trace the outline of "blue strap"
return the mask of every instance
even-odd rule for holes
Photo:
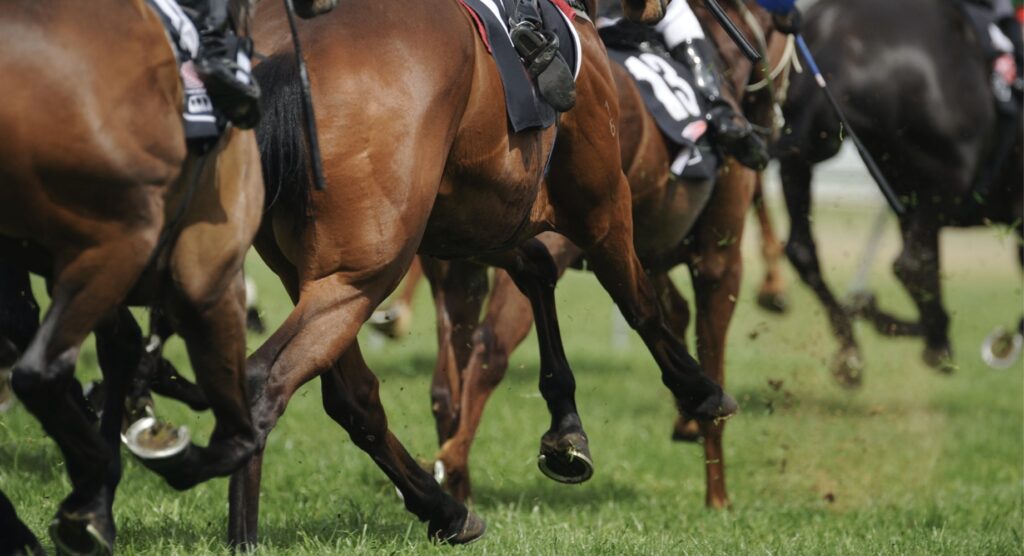
[[[794,9],[797,0],[757,0],[758,4],[770,12],[778,14],[787,14]]]

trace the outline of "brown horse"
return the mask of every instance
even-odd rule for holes
[[[402,278],[417,252],[449,258],[480,257],[506,268],[534,300],[542,339],[542,392],[556,417],[543,442],[550,459],[572,461],[574,447],[585,447],[586,438],[575,409],[573,379],[562,351],[553,304],[555,269],[549,255],[535,243],[519,244],[546,230],[561,230],[585,250],[598,276],[631,323],[647,342],[680,406],[692,415],[710,420],[736,411],[735,401],[710,380],[662,321],[655,294],[633,250],[629,187],[619,161],[616,90],[595,28],[582,17],[575,18],[584,49],[576,108],[563,115],[557,128],[512,133],[507,123],[503,91],[495,65],[469,15],[457,0],[346,1],[332,15],[303,25],[301,34],[308,58],[328,184],[326,191],[311,191],[302,138],[294,125],[302,116],[286,100],[295,94],[297,72],[284,39],[286,24],[282,12],[265,11],[254,28],[258,44],[274,45],[270,58],[255,69],[269,96],[260,138],[269,198],[275,200],[254,243],[267,264],[279,275],[296,306],[284,323],[248,360],[260,447],[299,386],[320,375],[325,409],[375,461],[402,492],[406,507],[428,525],[428,535],[455,543],[471,541],[483,533],[483,523],[449,495],[415,461],[392,434],[379,399],[377,379],[362,360],[356,332]],[[256,542],[261,455],[231,481],[231,529],[233,541],[248,544]],[[627,12],[653,19],[661,16],[662,1],[625,0]],[[542,180],[550,154],[549,181]]]
[[[121,341],[122,327],[135,325],[122,303],[162,304],[186,342],[197,378],[212,406],[218,422],[207,448],[190,445],[171,458],[144,461],[176,488],[185,488],[207,479],[232,472],[253,453],[255,438],[245,392],[245,313],[241,263],[259,224],[263,199],[254,134],[231,129],[205,157],[188,156],[181,121],[183,92],[175,61],[159,19],[143,1],[101,0],[89,1],[4,2],[0,8],[0,72],[18,78],[1,85],[0,126],[5,139],[0,145],[0,256],[15,265],[48,276],[52,301],[36,334],[12,370],[12,385],[18,396],[62,450],[73,490],[60,506],[50,530],[60,553],[110,553],[115,539],[111,506],[121,470],[118,437],[125,385],[142,347]],[[111,416],[98,431],[74,399],[76,358],[82,341],[95,329],[101,364],[107,374]],[[3,531],[19,531],[10,551],[42,550],[5,501],[0,506]],[[328,0],[298,0],[306,16],[331,7]]]
[[[697,305],[697,348],[704,371],[719,384],[723,383],[726,334],[739,292],[742,265],[740,241],[755,185],[755,173],[728,159],[712,192],[712,182],[686,182],[672,177],[669,168],[678,148],[666,140],[645,108],[633,78],[618,64],[611,66],[618,92],[621,160],[631,188],[636,249],[655,288],[661,308],[679,342],[683,342],[690,315],[687,304],[667,274],[676,264],[688,264],[692,273]],[[488,286],[486,270],[472,264],[424,259],[425,273],[431,280],[437,311],[441,349],[430,394],[441,446],[438,459],[444,466],[446,488],[462,501],[471,496],[468,456],[486,401],[503,378],[511,352],[528,334],[533,317],[529,301],[517,291],[507,274],[497,271],[482,323],[477,324]],[[690,440],[703,436],[707,471],[707,505],[714,507],[727,506],[722,447],[723,422],[682,419],[675,434]],[[695,12],[713,33],[728,69],[733,98],[737,98],[754,75],[760,76],[700,6],[695,2]],[[556,261],[559,274],[571,266],[577,266],[587,254],[562,235],[546,234],[540,237]],[[773,100],[767,89],[746,99],[747,111],[757,121],[770,126]],[[547,476],[563,482],[580,482],[589,476],[560,476],[540,463]],[[770,17],[758,9],[756,20],[770,30]],[[733,19],[743,21],[734,10]]]

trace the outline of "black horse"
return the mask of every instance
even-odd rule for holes
[[[879,310],[870,295],[851,307],[843,307],[823,280],[809,219],[813,166],[837,154],[843,139],[840,123],[809,73],[795,75],[784,110],[787,125],[776,149],[791,227],[786,253],[802,277],[824,304],[841,347],[833,363],[833,373],[844,385],[858,386],[863,365],[851,325],[852,316],[865,316],[884,334],[921,336],[925,339],[924,362],[945,371],[952,370],[948,315],[943,307],[939,278],[939,229],[945,226],[974,226],[989,223],[1010,225],[1022,236],[1022,196],[1024,192],[1020,110],[1008,115],[994,99],[991,62],[976,26],[972,26],[963,7],[947,0],[823,0],[807,11],[804,35],[849,120],[907,207],[899,219],[904,248],[892,267],[919,310],[919,321],[902,320]]]

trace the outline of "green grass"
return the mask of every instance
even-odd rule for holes
[[[532,339],[513,357],[510,372],[488,407],[473,454],[476,509],[489,523],[488,535],[475,545],[457,549],[433,546],[425,540],[425,527],[405,512],[383,475],[322,411],[316,383],[301,390],[269,441],[263,486],[261,534],[265,554],[455,553],[480,554],[1021,554],[1024,486],[1024,368],[992,372],[981,363],[976,349],[993,325],[1016,323],[1024,303],[1011,241],[990,230],[948,233],[944,239],[945,290],[959,370],[953,377],[939,376],[920,362],[920,341],[883,339],[862,324],[857,327],[868,364],[865,387],[852,393],[833,384],[825,367],[836,346],[819,307],[802,285],[791,286],[791,314],[781,317],[763,314],[752,303],[761,264],[751,259],[730,338],[727,386],[744,407],[726,428],[726,457],[732,510],[719,512],[705,510],[702,452],[697,446],[669,443],[673,406],[652,362],[637,338],[620,350],[610,340],[612,307],[591,275],[571,273],[557,292],[566,346],[577,375],[579,408],[590,437],[597,473],[586,485],[566,486],[550,482],[537,471],[534,456],[548,417],[536,388],[537,352]],[[224,554],[227,480],[216,480],[185,493],[176,493],[129,459],[115,508],[122,554]],[[413,333],[401,343],[363,342],[368,360],[382,380],[383,398],[394,430],[414,455],[429,458],[437,447],[427,397],[435,350],[431,306],[422,288]],[[0,418],[0,484],[35,531],[41,533],[69,485],[55,447],[21,406]],[[823,256],[834,285],[850,277],[870,219],[864,212],[830,209],[818,215]],[[883,257],[872,276],[883,305],[910,315],[912,307],[887,270],[896,245],[890,229]],[[290,307],[273,276],[257,263],[249,266],[261,287],[268,323],[279,323]],[[160,413],[207,435],[211,420],[163,400]],[[79,377],[96,376],[92,342],[82,354]],[[181,369],[186,366],[178,343],[169,349]],[[692,298],[684,270],[676,275],[687,297]],[[769,387],[768,380],[783,381],[780,390]]]

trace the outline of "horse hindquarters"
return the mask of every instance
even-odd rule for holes
[[[359,328],[402,279],[422,241],[441,183],[475,70],[473,29],[458,3],[352,1],[304,30],[320,134],[326,138],[321,145],[328,187],[323,191],[310,191],[308,169],[266,168],[267,187],[274,202],[257,240],[257,250],[283,281],[296,305],[285,321],[247,361],[259,451],[297,388],[315,377],[323,376],[325,409],[392,480],[404,495],[406,508],[430,524],[429,532],[463,543],[482,533],[482,527],[464,506],[443,492],[430,475],[418,467],[389,429],[373,375],[363,361],[355,341]],[[291,102],[296,91],[294,68],[286,68],[288,52],[278,52],[255,69],[264,88],[267,118],[259,131],[264,161],[306,161],[294,148],[303,145],[301,106]],[[262,454],[258,453],[243,472],[232,478],[230,539],[236,543],[255,543]],[[270,11],[257,28],[283,29],[283,13]],[[438,29],[449,30],[450,40],[436,42]],[[277,36],[264,38],[266,43],[281,42]],[[358,387],[358,398],[345,388]]]

